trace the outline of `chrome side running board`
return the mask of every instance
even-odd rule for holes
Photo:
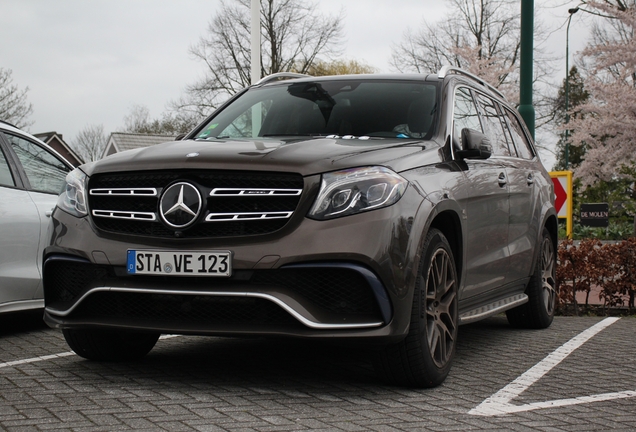
[[[466,312],[460,315],[459,323],[460,325],[469,323],[480,320],[489,316],[495,315],[506,310],[510,309],[525,303],[529,300],[527,294],[518,294],[489,304]]]

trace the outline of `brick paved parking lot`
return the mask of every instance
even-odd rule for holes
[[[286,430],[403,431],[526,430],[533,431],[636,430],[636,318],[623,318],[614,322],[596,318],[557,317],[552,327],[543,331],[511,330],[504,317],[497,317],[461,328],[457,356],[451,373],[443,386],[425,391],[386,386],[378,381],[364,352],[348,347],[325,346],[296,341],[249,340],[191,337],[163,338],[143,361],[132,363],[92,363],[70,353],[60,332],[46,328],[35,315],[22,314],[0,317],[0,430],[59,430],[104,431],[123,430],[216,431],[279,431]],[[579,335],[599,323],[603,327],[584,341]]]

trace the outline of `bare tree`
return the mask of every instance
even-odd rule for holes
[[[510,0],[447,0],[452,11],[441,21],[433,24],[426,23],[420,32],[407,31],[402,42],[397,48],[390,63],[398,70],[403,71],[429,72],[438,70],[444,65],[451,65],[466,68],[470,65],[470,59],[464,58],[457,50],[463,48],[476,48],[477,59],[495,59],[504,66],[517,65],[520,47],[519,34],[520,25],[518,1]]]
[[[171,104],[173,109],[180,112],[190,112],[200,119],[210,113],[222,101],[250,84],[250,0],[221,0],[221,11],[210,22],[207,35],[201,38],[197,45],[191,47],[191,53],[206,64],[207,69],[205,78],[189,86],[186,91],[186,96]],[[307,72],[320,56],[328,59],[340,53],[339,43],[343,34],[342,16],[325,16],[318,13],[316,4],[307,0],[261,0],[261,76],[287,71]]]
[[[134,105],[126,116],[124,116],[124,127],[122,131],[132,133],[162,135],[177,135],[186,133],[194,127],[200,119],[195,118],[184,113],[164,113],[160,119],[151,119],[149,110],[146,106],[140,105]]]
[[[31,104],[27,102],[27,97],[28,87],[20,90],[16,84],[13,84],[12,73],[11,69],[0,68],[0,119],[13,124],[20,128],[24,128],[30,126],[34,122],[27,120],[32,113],[33,109]]]
[[[77,150],[85,162],[95,161],[101,158],[107,142],[107,137],[104,131],[103,125],[89,125],[80,131],[75,139],[71,143],[73,147]]]
[[[373,67],[355,60],[350,60],[346,61],[342,60],[336,60],[332,61],[317,61],[310,67],[306,71],[307,74],[314,76],[340,75],[355,74],[372,74],[377,72],[376,68]]]
[[[136,133],[147,133],[148,126],[150,122],[150,114],[149,110],[146,106],[140,105],[134,105],[130,110],[128,114],[124,116],[124,125],[123,132]]]
[[[446,0],[450,7],[450,13],[440,21],[435,23],[425,23],[420,31],[409,30],[404,34],[402,42],[396,47],[390,63],[397,70],[403,72],[432,73],[447,65],[461,67],[486,79],[489,83],[498,88],[515,104],[518,100],[520,40],[520,8],[518,0]],[[548,93],[544,77],[550,76],[552,63],[542,52],[541,45],[545,32],[539,22],[535,27],[535,83],[542,85],[537,87],[538,91]],[[537,94],[534,101],[537,114],[537,128],[552,120],[554,116],[553,98],[546,95]]]

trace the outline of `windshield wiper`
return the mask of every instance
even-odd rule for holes
[[[297,137],[314,136],[318,136],[320,135],[310,134],[277,134],[273,133],[275,134],[264,134],[260,137]]]
[[[209,136],[205,137],[197,137],[194,139],[199,140],[205,140],[222,139],[227,139],[231,137],[229,136],[217,136],[219,137],[213,136]]]

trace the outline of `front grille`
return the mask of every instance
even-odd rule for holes
[[[88,202],[92,219],[96,227],[104,231],[121,234],[155,237],[209,238],[269,234],[285,226],[298,205],[304,182],[300,174],[240,171],[174,170],[170,171],[160,171],[95,174],[89,181]],[[195,223],[182,230],[175,229],[162,222],[159,212],[159,203],[163,190],[177,181],[191,183],[200,191],[203,201],[203,211]]]

